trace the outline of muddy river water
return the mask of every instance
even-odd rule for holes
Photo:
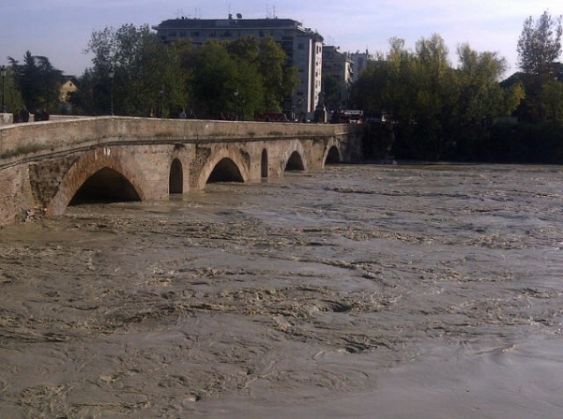
[[[319,173],[290,175],[278,182],[255,184],[212,184],[205,190],[158,203],[99,204],[71,207],[62,218],[27,223],[0,230],[0,418],[302,418],[563,418],[563,169],[555,166],[332,166]]]

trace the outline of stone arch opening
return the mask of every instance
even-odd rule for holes
[[[139,194],[129,180],[128,180],[120,173],[115,170],[106,167],[101,169],[96,172],[86,180],[74,195],[69,204],[70,206],[75,205],[97,203],[123,202],[140,201],[141,199]]]
[[[268,154],[266,149],[263,149],[261,156],[261,177],[263,178],[267,178],[268,176]]]
[[[336,146],[332,146],[329,150],[325,161],[325,165],[331,165],[341,163],[341,159],[339,151],[337,147]]]
[[[234,161],[229,158],[225,157],[216,164],[209,177],[206,183],[227,182],[244,182],[242,175],[238,167]]]
[[[287,162],[285,169],[285,171],[304,171],[305,169],[302,157],[298,151],[294,151],[290,156]]]
[[[170,169],[169,186],[169,194],[183,194],[183,168],[180,160],[176,158],[172,162]]]

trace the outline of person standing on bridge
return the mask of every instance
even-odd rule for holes
[[[29,122],[30,114],[26,107],[24,106],[22,110],[19,113],[19,121],[22,122]]]

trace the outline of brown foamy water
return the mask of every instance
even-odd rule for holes
[[[320,173],[287,176],[282,182],[255,184],[213,184],[205,190],[165,202],[72,206],[63,217],[0,229],[0,418],[204,417],[243,418],[351,417],[362,418],[563,418],[563,170],[556,166],[378,166],[333,166]]]

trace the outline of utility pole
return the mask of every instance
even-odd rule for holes
[[[108,75],[109,75],[111,85],[110,86],[110,112],[111,116],[114,116],[113,90],[113,86],[115,73],[113,69],[111,69]]]
[[[1,66],[0,69],[0,74],[2,78],[2,98],[1,109],[3,113],[6,113],[5,102],[5,80],[7,72],[5,66]]]

